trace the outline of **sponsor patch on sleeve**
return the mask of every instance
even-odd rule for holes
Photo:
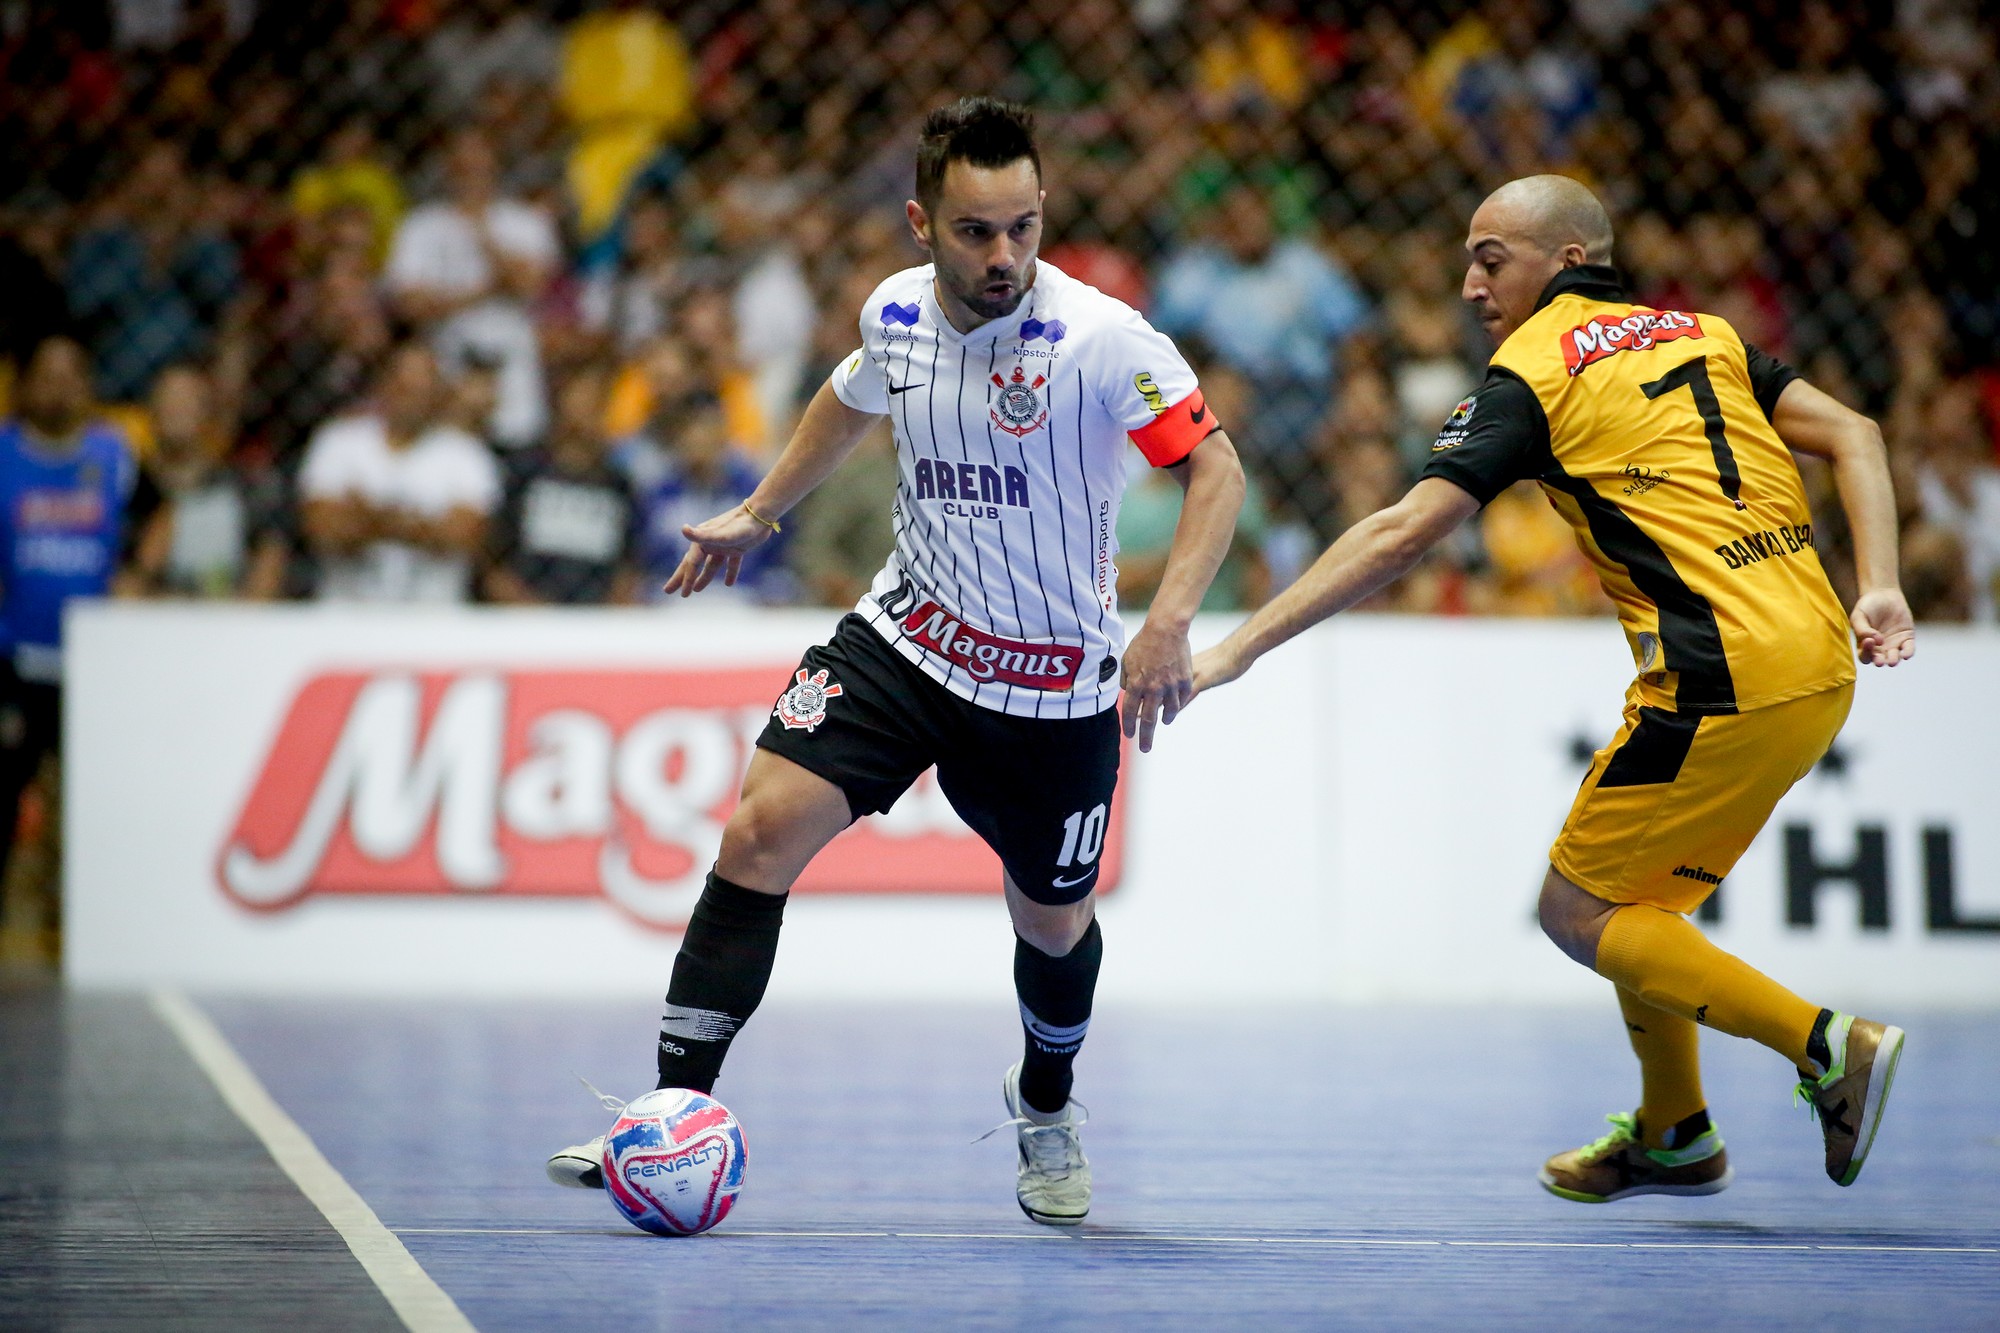
[[[1441,452],[1455,447],[1464,442],[1469,432],[1470,423],[1477,406],[1477,394],[1472,394],[1465,397],[1455,406],[1431,448],[1433,452]]]

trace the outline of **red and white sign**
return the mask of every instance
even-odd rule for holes
[[[1009,640],[966,625],[935,601],[926,600],[902,620],[902,628],[916,644],[961,666],[975,681],[1000,683],[1038,690],[1066,690],[1073,687],[1082,662],[1082,648],[1046,642]]]
[[[1639,309],[1620,319],[1594,318],[1573,328],[1564,337],[1563,348],[1568,374],[1574,378],[1589,366],[1623,351],[1644,351],[1662,342],[1705,337],[1698,316],[1684,312]]]
[[[65,629],[64,969],[73,986],[338,995],[657,997],[675,962],[676,924],[697,891],[759,729],[828,623],[824,612],[227,606],[110,601],[72,605]],[[1534,899],[1586,753],[1614,730],[1633,662],[1609,623],[1363,616],[1317,628],[1182,715],[1149,754],[1128,756],[1104,865],[1105,1002],[1185,1004],[1198,974],[1203,1002],[1604,1003],[1603,981],[1560,956],[1535,927]],[[2000,672],[2000,633],[1981,627],[1923,626],[1915,665],[1863,674],[1838,757],[1800,781],[1719,891],[1714,941],[1810,998],[1892,1017],[1914,1004],[2000,1005],[2000,838],[1990,774],[2000,721],[1968,706]],[[991,853],[958,822],[927,778],[890,812],[843,833],[811,867],[787,911],[772,1002],[977,1000],[1010,1011],[1014,947]],[[1490,778],[1439,816],[1438,766]],[[1457,708],[1469,660],[1503,710]],[[1216,642],[1232,622],[1202,619],[1194,644]]]
[[[450,672],[344,671],[315,675],[296,692],[216,862],[222,891],[242,906],[265,912],[289,908],[311,895],[602,896],[646,926],[683,926],[714,860],[757,736],[772,713],[773,674],[767,670],[466,670]],[[1001,880],[997,857],[957,818],[928,772],[889,813],[859,821],[820,853],[795,888],[806,894],[964,894],[996,892]],[[1113,806],[1097,892],[1114,890],[1122,863],[1122,800]]]

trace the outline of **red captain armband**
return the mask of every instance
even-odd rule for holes
[[[1172,406],[1155,407],[1155,420],[1128,434],[1153,467],[1168,467],[1183,461],[1201,441],[1221,427],[1209,411],[1199,388]],[[1149,375],[1141,373],[1134,382],[1151,407],[1160,397]]]

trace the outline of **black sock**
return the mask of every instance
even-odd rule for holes
[[[1684,1148],[1712,1128],[1712,1121],[1705,1107],[1685,1118],[1665,1133],[1663,1147],[1668,1150]]]
[[[1068,1102],[1073,1080],[1073,1062],[1089,1026],[1094,991],[1102,959],[1102,936],[1095,919],[1070,953],[1054,958],[1017,937],[1014,974],[1025,1034],[1025,1051],[1020,1080],[1021,1099],[1033,1110],[1051,1114],[1060,1112]]]
[[[692,915],[672,972],[661,1024],[658,1053],[659,1087],[688,1088],[705,1093],[711,1090],[734,1036],[760,1004],[773,966],[787,894],[766,894],[739,886],[711,872]]]
[[[1823,1076],[1831,1067],[1831,1054],[1827,1036],[1828,1028],[1835,1015],[1831,1009],[1821,1008],[1809,1035],[1806,1050],[1809,1061],[1815,1063],[1819,1075]]]

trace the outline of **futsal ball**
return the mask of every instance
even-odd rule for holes
[[[743,1185],[747,1153],[741,1127],[731,1112],[708,1095],[685,1089],[659,1089],[629,1102],[607,1136],[604,1153],[605,1187],[617,1209],[638,1228],[662,1236],[691,1236],[711,1229],[729,1214]]]

